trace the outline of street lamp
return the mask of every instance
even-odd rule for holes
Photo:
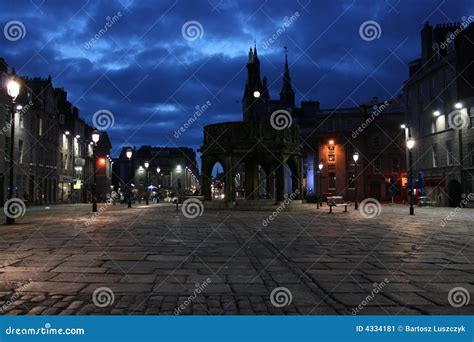
[[[144,166],[145,166],[146,180],[146,205],[149,205],[149,187],[148,182],[149,184],[148,175],[148,168],[150,164],[148,161],[145,161]]]
[[[323,167],[324,166],[322,160],[321,160],[318,166],[319,170],[318,174],[319,176],[318,185],[319,189],[317,199],[317,209],[319,209],[320,205],[320,200],[321,202],[321,207],[322,205],[322,198],[321,200],[322,194],[322,188],[321,179],[322,179],[321,175]]]
[[[412,154],[412,150],[415,144],[415,140],[410,136],[406,141],[406,145],[408,149],[409,161],[409,167],[410,187],[410,215],[414,215],[414,197],[413,176],[413,165]]]
[[[94,173],[93,182],[93,199],[92,212],[97,212],[97,192],[96,177],[97,169],[96,152],[97,144],[100,138],[100,133],[96,130],[94,130],[91,136],[93,144],[92,146],[93,150],[93,169]],[[78,136],[77,134],[76,139]]]
[[[13,198],[14,176],[14,147],[15,141],[14,137],[15,129],[15,101],[19,94],[20,90],[20,86],[18,82],[13,78],[8,81],[7,86],[7,91],[11,99],[12,104],[11,119],[10,149],[9,154],[10,161],[9,178],[9,187],[8,198],[9,200]],[[6,218],[6,224],[15,224],[15,218],[8,215]]]
[[[357,179],[358,175],[357,174],[357,162],[359,158],[359,154],[357,151],[353,154],[354,166],[354,178],[355,196],[355,210],[359,209],[358,208],[358,196]]]
[[[260,93],[258,90],[256,92],[255,90],[253,94],[254,98],[259,98],[261,94]]]
[[[126,157],[128,158],[129,162],[129,166],[130,176],[128,190],[129,188],[128,204],[128,208],[131,208],[132,206],[131,196],[132,196],[131,186],[132,176],[132,167],[131,158],[133,153],[132,149],[128,148],[126,152]]]

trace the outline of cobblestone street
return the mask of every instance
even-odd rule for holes
[[[450,289],[461,287],[474,294],[474,255],[473,228],[474,209],[462,209],[451,221],[441,222],[453,208],[416,208],[415,216],[409,216],[407,207],[396,205],[383,205],[380,217],[365,218],[351,206],[346,214],[339,207],[330,215],[327,207],[317,210],[314,205],[304,204],[300,210],[285,210],[266,226],[261,223],[273,212],[267,211],[256,212],[204,210],[203,215],[190,220],[169,204],[135,205],[131,210],[122,205],[102,207],[98,216],[91,220],[90,205],[72,205],[32,208],[13,226],[2,225],[0,261],[1,310],[5,314],[55,315],[86,314],[144,314],[165,315],[182,314],[313,314],[353,314],[357,307],[356,314],[474,314],[474,301],[456,308],[447,301]],[[291,292],[291,303],[281,308],[270,301],[272,291],[283,286]],[[102,287],[110,289],[99,301],[107,306],[96,305],[92,299],[94,291]]]

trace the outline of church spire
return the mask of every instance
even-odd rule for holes
[[[292,88],[291,82],[291,78],[289,70],[288,61],[288,50],[286,46],[284,47],[285,51],[285,63],[283,77],[283,82],[282,89],[280,93],[280,102],[284,105],[288,107],[294,107],[295,105],[294,101],[295,95],[295,94]]]

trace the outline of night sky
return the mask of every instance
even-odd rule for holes
[[[374,96],[386,98],[399,94],[408,73],[407,63],[420,56],[420,31],[425,21],[432,23],[457,22],[474,14],[474,3],[470,1],[407,0],[349,1],[258,1],[203,0],[199,1],[148,1],[18,0],[14,1],[0,0],[0,22],[3,33],[0,38],[0,54],[19,75],[46,77],[51,74],[54,87],[63,87],[69,92],[69,100],[80,108],[82,117],[91,123],[94,112],[104,109],[113,113],[114,125],[107,129],[114,146],[113,156],[125,145],[188,146],[196,148],[202,144],[202,127],[209,123],[242,120],[241,103],[246,77],[246,64],[249,47],[256,42],[263,75],[268,77],[271,98],[278,98],[281,87],[285,45],[287,46],[292,80],[298,105],[302,100],[320,100],[322,108],[347,107],[367,102]],[[202,106],[209,101],[210,105],[185,132],[178,136],[174,132],[193,116],[197,106]],[[366,35],[362,38],[359,29],[366,21],[374,21],[379,25],[374,36]]]

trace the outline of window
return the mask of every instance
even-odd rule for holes
[[[43,122],[41,118],[39,118],[38,127],[38,135],[41,136],[42,136],[43,132]]]
[[[373,173],[377,173],[381,172],[382,159],[381,157],[377,157],[373,162]]]
[[[470,110],[470,128],[474,128],[474,107],[471,107]]]
[[[400,170],[400,160],[397,158],[393,158],[392,161],[392,172],[394,173],[398,173]]]
[[[469,146],[469,152],[470,158],[469,156],[470,161],[470,165],[473,166],[474,166],[474,143],[470,143]]]
[[[454,161],[453,150],[452,144],[452,140],[447,140],[449,141],[446,141],[447,161],[447,165],[449,166],[453,165]]]
[[[433,144],[432,147],[432,161],[433,167],[438,167],[439,165],[439,161],[438,148],[437,144]]]
[[[379,147],[380,145],[380,136],[377,135],[372,138],[372,142],[374,147]]]
[[[335,161],[335,146],[329,146],[328,149],[328,162],[330,162],[334,163]]]
[[[331,190],[335,190],[336,188],[336,176],[335,172],[329,172],[328,175],[328,189]]]
[[[18,155],[18,160],[21,165],[23,162],[23,145],[24,145],[22,140],[19,140]]]
[[[334,131],[335,129],[335,124],[334,120],[330,119],[327,122],[327,130],[330,131]]]
[[[19,113],[19,124],[20,128],[24,128],[24,117],[23,113]]]
[[[349,172],[348,175],[348,188],[350,189],[354,189],[355,187],[355,173],[353,172]]]

